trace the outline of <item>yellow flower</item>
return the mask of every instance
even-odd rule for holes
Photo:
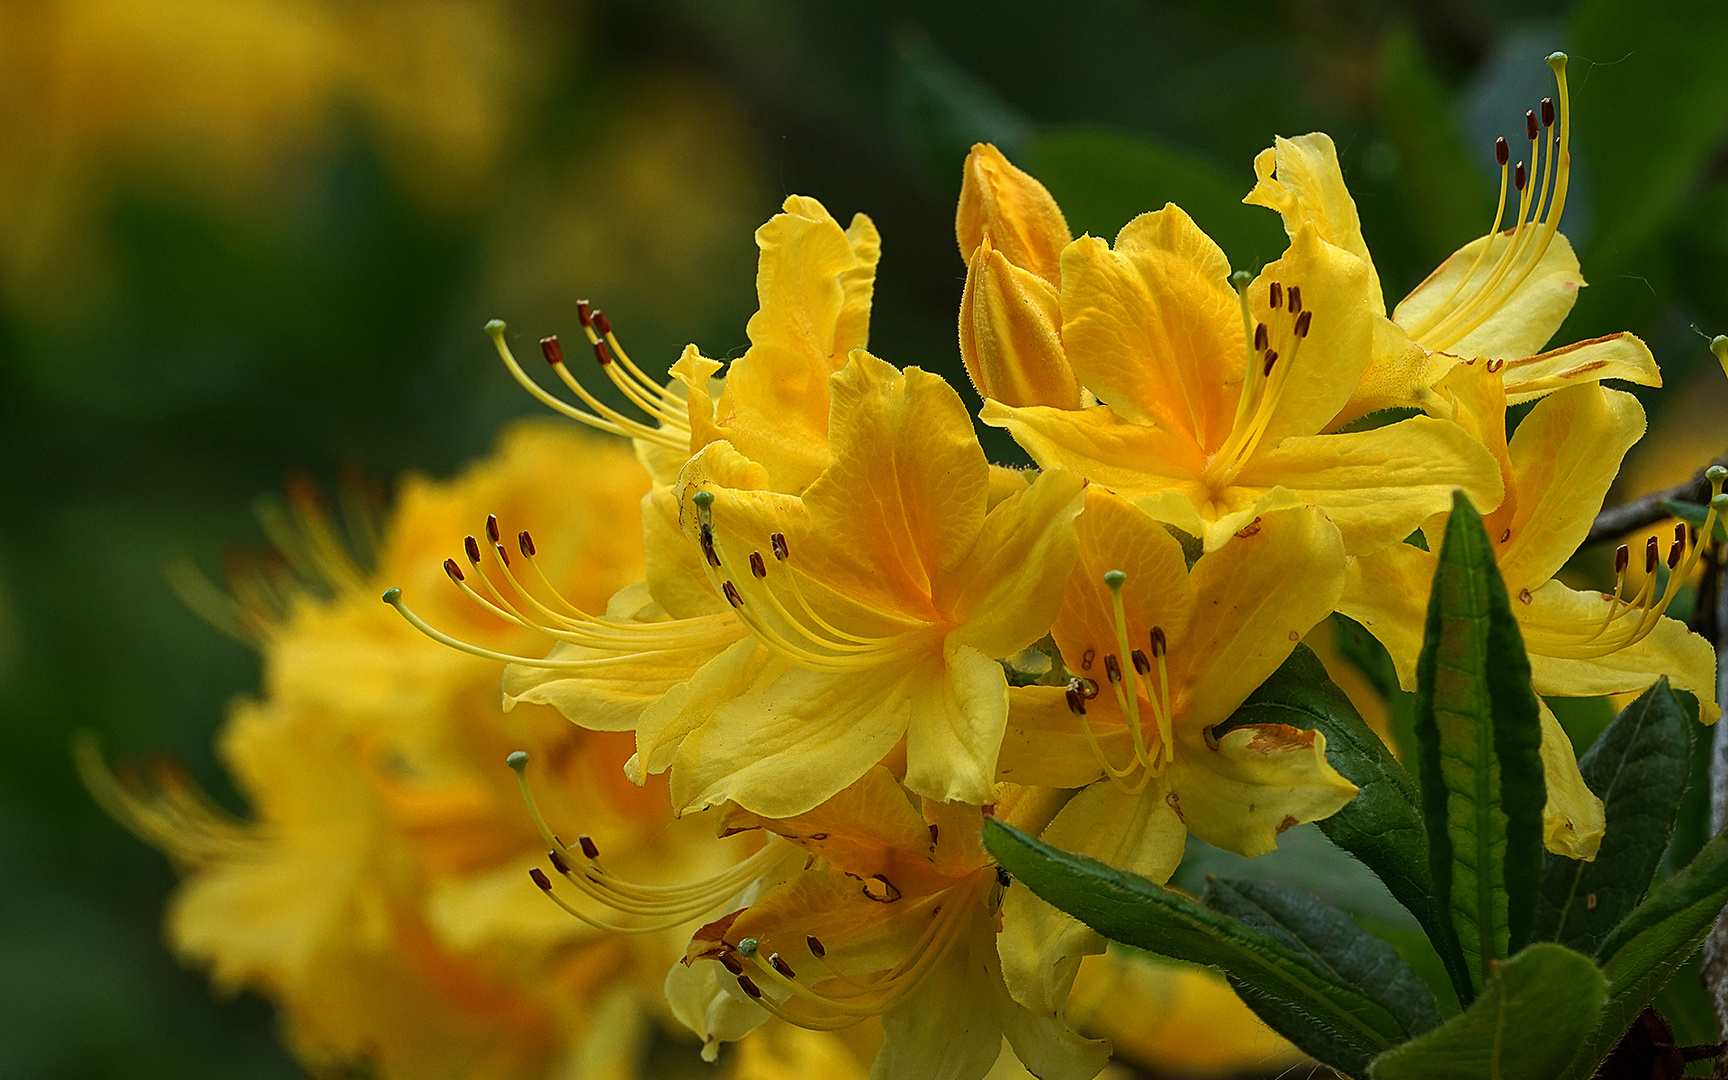
[[[1077,379],[1105,404],[1081,410],[984,404],[984,421],[1007,429],[1041,466],[1073,469],[1133,501],[1152,516],[1200,538],[1213,551],[1255,518],[1281,506],[1317,505],[1334,520],[1352,554],[1393,543],[1447,505],[1456,487],[1488,506],[1500,496],[1492,460],[1458,426],[1421,416],[1367,432],[1320,435],[1347,399],[1369,357],[1374,316],[1366,300],[1368,268],[1359,258],[1323,241],[1311,226],[1298,229],[1286,254],[1237,296],[1225,255],[1180,209],[1172,205],[1129,222],[1112,248],[1097,238],[1081,237],[1062,253],[1062,339]]]
[[[1014,893],[983,849],[981,807],[912,799],[887,770],[877,766],[822,806],[788,819],[768,820],[734,807],[725,812],[728,830],[771,829],[812,856],[811,866],[762,885],[745,905],[697,931],[684,962],[691,974],[674,973],[667,990],[685,997],[683,1010],[707,1016],[743,1004],[757,1023],[771,1015],[816,1030],[838,1029],[880,1016],[885,1038],[871,1075],[885,1080],[979,1080],[996,1065],[1004,1037],[1027,1068],[1045,1080],[1090,1078],[1103,1066],[1109,1046],[1079,1038],[1060,1021],[1016,1003],[1004,985],[997,933],[1005,890]],[[1034,830],[1045,821],[1058,793],[1009,788],[994,812]]]
[[[1721,714],[1714,695],[1716,657],[1709,643],[1664,614],[1698,558],[1700,545],[1682,525],[1667,553],[1652,538],[1644,553],[1646,584],[1630,601],[1622,596],[1632,554],[1623,545],[1617,554],[1619,581],[1614,596],[1570,589],[1555,577],[1584,539],[1627,450],[1645,431],[1644,411],[1632,395],[1590,383],[1569,386],[1539,401],[1517,428],[1508,446],[1504,433],[1506,397],[1498,375],[1473,365],[1458,367],[1437,387],[1501,463],[1507,497],[1484,521],[1528,652],[1535,691],[1540,695],[1591,696],[1642,689],[1664,675],[1699,699],[1701,719],[1710,724]],[[1363,625],[1386,646],[1405,688],[1412,687],[1438,555],[1408,543],[1354,559],[1338,609]],[[1550,849],[1575,858],[1593,858],[1604,828],[1601,804],[1582,784],[1567,736],[1544,705],[1542,750],[1550,787],[1544,822]],[[1661,596],[1656,596],[1656,570],[1665,555],[1671,572]],[[1444,517],[1425,530],[1438,538]]]
[[[981,395],[1013,406],[1042,405],[1072,409],[1081,406],[1081,391],[1065,357],[1061,341],[1060,254],[1071,239],[1067,224],[1053,197],[1035,179],[1012,165],[993,145],[976,144],[966,162],[956,225],[961,254],[969,266],[959,319],[961,355],[969,375]]]
[[[1079,512],[1080,480],[1071,474],[1049,472],[992,506],[992,476],[960,399],[940,378],[912,367],[903,372],[860,351],[833,381],[832,464],[799,498],[766,490],[766,472],[724,443],[711,445],[687,465],[676,486],[683,528],[713,594],[733,609],[750,633],[643,714],[638,730],[639,768],[651,772],[670,767],[674,804],[685,810],[731,800],[759,814],[784,817],[810,810],[904,745],[904,778],[911,791],[932,798],[984,803],[993,800],[996,757],[1007,715],[1007,683],[996,658],[1016,653],[1046,633],[1074,555],[1072,516]]]
[[[1490,232],[1460,249],[1417,286],[1387,318],[1383,293],[1330,137],[1321,132],[1278,141],[1254,160],[1258,183],[1243,201],[1277,210],[1292,238],[1308,227],[1321,239],[1358,257],[1369,268],[1363,294],[1373,313],[1373,357],[1329,427],[1389,407],[1443,408],[1444,400],[1429,389],[1461,359],[1489,359],[1505,365],[1507,398],[1514,405],[1580,380],[1620,379],[1654,387],[1662,383],[1649,349],[1635,335],[1620,333],[1541,352],[1571,309],[1584,280],[1569,241],[1558,231],[1570,184],[1570,112],[1564,53],[1548,58],[1558,80],[1558,110],[1550,98],[1526,115],[1531,167],[1513,166],[1505,139],[1496,148],[1501,171],[1499,206]],[[1515,191],[1514,225],[1505,229],[1509,178]]]
[[[1073,679],[1068,687],[1016,688],[999,770],[1004,781],[1065,787],[1088,785],[1055,816],[1043,839],[1159,881],[1167,880],[1182,856],[1187,831],[1223,849],[1254,857],[1276,848],[1276,835],[1290,826],[1330,816],[1358,790],[1326,762],[1324,735],[1277,725],[1247,725],[1218,736],[1213,733],[1289,655],[1301,637],[1331,612],[1343,585],[1344,559],[1338,531],[1311,507],[1268,512],[1236,539],[1187,567],[1181,547],[1168,531],[1121,499],[1093,486],[1078,524],[1081,551],[1052,634]],[[1009,984],[1021,1001],[1059,1001],[1082,955],[1102,950],[1102,937],[1028,894],[1009,896],[1008,907],[1030,936],[1008,967]]]
[[[280,1004],[293,1050],[314,1072],[363,1065],[379,1077],[427,1077],[634,1076],[640,1051],[655,1029],[668,1024],[656,975],[679,955],[684,931],[628,936],[586,928],[547,905],[523,877],[542,846],[500,761],[524,745],[550,763],[555,813],[583,824],[617,870],[651,881],[729,866],[738,842],[716,842],[708,822],[670,820],[664,787],[638,789],[620,771],[633,746],[628,736],[580,731],[541,706],[501,715],[495,693],[499,667],[430,642],[377,602],[383,581],[427,585],[453,530],[493,509],[555,536],[536,564],[580,602],[595,603],[641,571],[640,540],[612,523],[630,517],[648,481],[624,445],[536,425],[511,430],[495,457],[448,484],[410,478],[381,537],[361,521],[358,546],[377,545],[376,569],[366,569],[345,551],[336,526],[302,495],[265,523],[291,565],[317,584],[304,592],[273,578],[239,580],[232,622],[256,635],[264,654],[265,693],[235,709],[221,737],[222,754],[253,807],[249,821],[228,816],[171,770],[116,784],[87,746],[80,761],[91,787],[119,819],[172,855],[184,878],[169,913],[168,935],[179,954],[210,969],[220,988],[257,990]],[[430,610],[478,640],[504,648],[529,635],[451,593]]]

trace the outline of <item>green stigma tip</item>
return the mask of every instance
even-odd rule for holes
[[[1714,483],[1719,482],[1728,481],[1728,468],[1718,465],[1711,465],[1704,473],[1706,479]]]
[[[1718,514],[1728,515],[1728,493],[1723,493],[1712,498],[1710,505]]]
[[[1112,590],[1120,590],[1126,581],[1126,574],[1119,570],[1111,570],[1104,573],[1103,578],[1104,583]]]
[[[692,502],[698,507],[702,509],[707,509],[711,507],[714,501],[714,495],[712,491],[706,490],[700,490],[692,496]]]
[[[520,773],[529,764],[530,756],[527,752],[518,750],[509,754],[506,759],[506,764],[512,769]]]
[[[400,602],[402,590],[398,587],[391,587],[386,589],[382,595],[382,600],[388,604],[395,605]]]
[[[1245,270],[1239,270],[1232,273],[1229,280],[1233,288],[1240,291],[1246,288],[1253,280],[1253,275],[1249,272]]]
[[[737,952],[746,957],[755,956],[759,949],[759,940],[753,937],[742,938],[737,947]]]
[[[1558,68],[1563,67],[1568,61],[1569,57],[1565,52],[1557,50],[1546,57],[1546,62],[1552,67]]]
[[[1712,339],[1710,345],[1711,351],[1720,358],[1728,355],[1728,335],[1719,335]]]
[[[506,324],[503,320],[497,319],[492,319],[487,322],[484,327],[484,332],[493,336],[501,335],[506,329]]]

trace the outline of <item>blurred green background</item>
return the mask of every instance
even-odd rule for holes
[[[602,301],[636,357],[670,362],[687,340],[719,358],[739,354],[753,303],[754,229],[791,191],[819,197],[839,218],[867,211],[885,235],[871,346],[887,360],[939,370],[962,383],[954,323],[964,272],[951,227],[961,159],[972,140],[992,139],[1047,183],[1079,231],[1111,235],[1136,212],[1178,200],[1247,268],[1277,256],[1283,238],[1273,214],[1237,205],[1272,133],[1332,132],[1392,298],[1490,223],[1493,136],[1520,132],[1522,112],[1550,89],[1542,55],[1559,46],[1573,55],[1577,172],[1566,224],[1591,282],[1559,341],[1631,328],[1652,343],[1669,383],[1647,401],[1653,431],[1621,479],[1628,492],[1680,479],[1721,448],[1728,393],[1699,336],[1728,330],[1728,6],[1717,0],[1144,2],[876,4],[781,0],[563,3],[457,0],[5,0],[0,7],[0,691],[0,1077],[293,1077],[261,1000],[218,1001],[159,944],[160,907],[173,879],[164,860],[105,819],[77,785],[66,748],[73,729],[98,729],[111,755],[171,749],[211,791],[236,802],[208,747],[226,700],[256,687],[256,658],[188,613],[163,582],[163,562],[181,554],[214,568],[225,545],[260,541],[249,507],[296,469],[327,483],[352,464],[382,478],[413,468],[444,475],[486,449],[500,421],[536,410],[490,356],[480,325],[498,315],[524,339],[575,330],[575,300]]]

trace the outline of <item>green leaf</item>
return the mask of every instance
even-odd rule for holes
[[[1728,899],[1728,830],[1711,840],[1685,868],[1661,884],[1610,933],[1595,953],[1609,981],[1609,996],[1593,1042],[1580,1057],[1579,1070],[1602,1059],[1634,1019],[1702,943]]]
[[[1121,871],[1093,859],[1056,849],[994,818],[985,823],[984,843],[1003,868],[1040,897],[1111,939],[1175,959],[1220,968],[1236,984],[1242,997],[1263,1021],[1304,1051],[1342,1071],[1360,1076],[1373,1056],[1405,1039],[1402,1026],[1393,1014],[1350,982],[1313,967],[1308,959],[1277,940],[1138,875]]]
[[[1254,178],[1248,170],[1229,170],[1194,152],[1142,136],[1095,127],[1062,126],[1039,130],[1026,166],[1058,200],[1074,234],[1088,233],[1113,239],[1122,226],[1140,213],[1155,210],[1170,202],[1178,204],[1222,247],[1236,267],[1254,270],[1282,254],[1287,242],[1279,217],[1266,209],[1241,204]]]
[[[1515,957],[1492,966],[1481,996],[1462,1015],[1374,1060],[1369,1073],[1372,1080],[1530,1080],[1561,1076],[1596,1024],[1604,998],[1606,979],[1587,957],[1558,945],[1544,943],[1530,946]]]
[[[1551,854],[1546,857],[1535,927],[1535,935],[1590,953],[1643,898],[1672,835],[1689,772],[1690,722],[1664,677],[1626,708],[1578,763],[1586,784],[1605,804],[1607,830],[1595,862],[1583,862]]]
[[[1370,934],[1342,912],[1309,897],[1262,881],[1215,878],[1209,880],[1202,898],[1207,907],[1230,916],[1284,944],[1318,970],[1355,985],[1394,1016],[1406,1036],[1413,1037],[1440,1025],[1436,998],[1418,974],[1391,945]]]
[[[1215,728],[1220,733],[1245,724],[1280,724],[1319,731],[1326,737],[1328,762],[1361,791],[1335,815],[1316,823],[1329,840],[1364,863],[1416,918],[1435,942],[1454,981],[1468,985],[1467,968],[1451,934],[1444,907],[1435,905],[1427,837],[1417,785],[1379,738],[1361,718],[1345,693],[1330,680],[1321,661],[1309,648],[1299,645],[1285,663],[1257,689],[1229,720]]]
[[[1701,504],[1675,500],[1663,500],[1661,505],[1670,514],[1697,529],[1703,529],[1709,514],[1709,507]],[[1713,530],[1714,535],[1719,543],[1728,543],[1728,520],[1719,516]]]
[[[1468,984],[1458,986],[1461,1001],[1469,1002],[1485,983],[1492,964],[1529,939],[1543,858],[1542,810],[1545,799],[1537,700],[1531,686],[1529,665],[1490,542],[1477,513],[1462,493],[1456,493],[1430,596],[1424,644],[1419,658],[1416,722],[1423,808],[1427,823],[1435,901],[1449,914],[1450,929],[1466,961]]]

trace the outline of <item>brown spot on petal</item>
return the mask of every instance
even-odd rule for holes
[[[1249,523],[1241,529],[1235,532],[1235,536],[1239,538],[1246,538],[1251,537],[1259,533],[1262,529],[1261,518],[1257,516]]]
[[[1180,806],[1178,794],[1174,792],[1170,792],[1165,795],[1165,800],[1168,805],[1178,817],[1185,826],[1186,822],[1185,816]]]
[[[890,903],[899,899],[902,895],[899,889],[890,882],[883,875],[877,874],[863,880],[863,892],[869,899],[881,903]]]
[[[1298,820],[1292,816],[1286,816],[1277,829],[1277,833],[1281,833],[1299,824]]]
[[[1314,744],[1316,732],[1283,725],[1264,724],[1245,726],[1253,734],[1246,748],[1251,751],[1266,754],[1291,750],[1311,748]]]
[[[685,959],[686,966],[699,958],[717,958],[731,948],[724,939],[734,923],[745,909],[741,908],[699,928],[693,935],[688,947]]]
[[[1292,630],[1289,634],[1289,641],[1296,642],[1300,640],[1300,635],[1298,631]]]
[[[1533,596],[1529,589],[1525,588],[1519,591],[1518,598],[1522,604],[1529,605],[1533,603]]]

